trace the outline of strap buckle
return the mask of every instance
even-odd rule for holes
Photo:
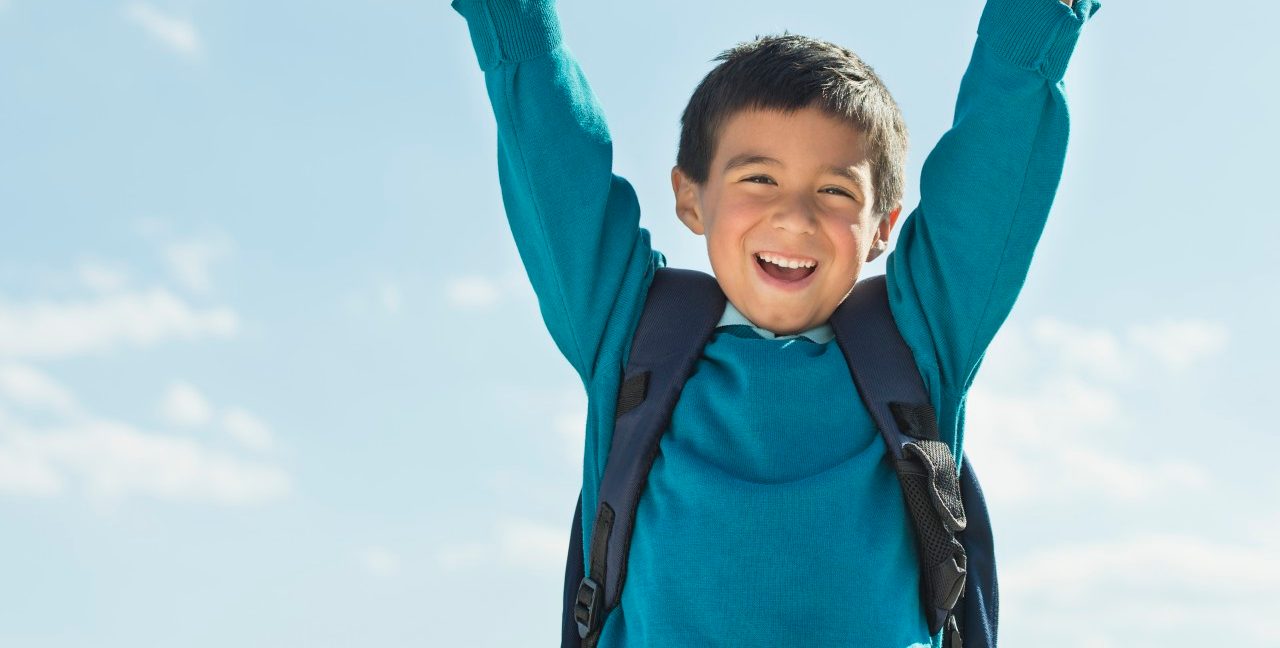
[[[576,597],[574,609],[574,617],[577,624],[579,637],[585,639],[595,628],[598,618],[596,612],[601,596],[601,589],[599,584],[589,577],[584,577],[580,583]]]
[[[958,626],[956,615],[949,615],[946,625],[946,633],[944,646],[947,648],[963,648],[963,641],[961,632]]]
[[[962,546],[952,556],[935,567],[934,580],[937,589],[936,593],[935,606],[950,612],[954,610],[964,592],[967,575],[967,558]],[[954,541],[953,544],[960,544]]]

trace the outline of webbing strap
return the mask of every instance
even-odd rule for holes
[[[935,412],[909,346],[899,332],[888,304],[886,276],[878,275],[861,280],[833,314],[830,321],[862,400],[878,426],[902,488],[905,501],[915,530],[921,573],[921,598],[931,634],[939,632],[945,625],[954,625],[951,615],[964,591],[967,562],[965,550],[955,534],[965,528],[966,524],[955,461],[949,447],[940,440]]]
[[[696,270],[661,268],[655,272],[636,331],[619,390],[612,441],[599,492],[599,511],[592,533],[590,549],[590,572],[579,585],[575,612],[582,648],[594,648],[608,613],[618,605],[626,577],[630,545],[637,507],[679,394],[725,308],[726,298],[713,277]]]
[[[577,599],[584,576],[581,519],[582,496],[580,491],[570,529],[570,541],[566,559],[566,564],[562,613],[562,631],[561,648],[579,648],[581,639],[579,633],[577,618]]]

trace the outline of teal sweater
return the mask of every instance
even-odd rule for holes
[[[762,335],[730,304],[681,395],[638,508],[627,579],[620,604],[606,619],[599,648],[658,646],[939,646],[941,638],[929,635],[917,593],[918,569],[902,496],[878,434],[826,325],[801,337]],[[915,357],[938,415],[941,434],[959,456],[962,447],[965,396],[990,340],[1009,313],[1025,277],[1058,185],[1068,137],[1068,115],[1062,79],[1083,24],[1099,6],[1097,0],[1076,0],[1074,10],[1056,0],[989,0],[979,23],[977,42],[960,87],[954,122],[923,163],[919,205],[904,221],[886,270],[892,312]],[[454,0],[452,7],[465,17],[497,123],[499,178],[508,221],[552,339],[580,376],[588,395],[582,498],[584,547],[589,547],[599,485],[612,438],[616,394],[648,287],[665,260],[639,222],[639,205],[632,185],[612,172],[612,144],[603,111],[563,38],[552,0]]]

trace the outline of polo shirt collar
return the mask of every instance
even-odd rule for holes
[[[827,343],[834,338],[834,333],[828,322],[797,334],[785,335],[777,335],[772,332],[754,325],[726,298],[726,306],[721,320],[717,323],[716,328],[731,325],[745,325],[750,327],[763,338],[783,340],[803,336],[817,343]]]

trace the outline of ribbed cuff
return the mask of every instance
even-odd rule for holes
[[[466,19],[479,66],[483,70],[489,70],[503,63],[516,62],[546,53],[561,42],[561,32],[558,17],[555,12],[555,0],[453,0],[450,6]]]
[[[998,55],[1016,66],[1037,71],[1054,83],[1062,79],[1084,24],[1101,6],[1100,0],[1075,0],[1073,6],[1069,7],[1059,0],[988,0],[978,26],[978,37]]]

